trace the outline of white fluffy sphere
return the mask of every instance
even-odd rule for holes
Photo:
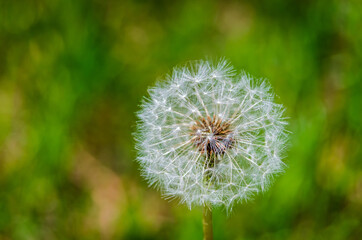
[[[194,205],[222,205],[229,208],[236,202],[246,200],[256,193],[265,190],[268,186],[273,175],[282,171],[284,164],[281,160],[287,136],[285,129],[286,122],[283,117],[284,109],[282,105],[274,103],[274,96],[268,83],[262,80],[256,80],[244,73],[236,74],[233,68],[224,60],[214,65],[207,61],[201,60],[180,68],[175,68],[170,76],[165,80],[149,90],[150,96],[143,101],[142,108],[138,113],[139,121],[136,135],[138,154],[137,159],[141,166],[142,172],[151,185],[158,187],[166,197],[179,199],[190,207]]]

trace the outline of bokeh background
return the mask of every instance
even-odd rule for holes
[[[362,239],[362,155],[361,151],[362,99],[362,5],[359,0],[311,0],[203,1],[187,0],[183,1],[49,0],[0,0],[0,240],[77,239],[202,239],[202,209],[189,210],[175,201],[167,202],[140,177],[132,135],[136,122],[135,114],[143,96],[147,95],[147,88],[171,70],[173,66],[194,59],[227,57],[236,68],[245,70],[255,76],[268,78],[279,97],[277,101],[285,105],[290,119],[291,142],[286,160],[288,168],[267,193],[256,196],[254,200],[236,207],[228,217],[223,209],[216,209],[214,215],[215,239]]]

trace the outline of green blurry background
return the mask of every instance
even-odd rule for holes
[[[307,0],[289,1],[285,0],[231,1],[129,1],[75,0],[39,1],[0,0],[0,240],[47,239],[202,239],[201,209],[188,210],[185,206],[162,199],[159,192],[149,188],[139,174],[132,134],[136,123],[135,111],[139,109],[140,101],[157,79],[170,71],[174,65],[193,59],[227,57],[236,68],[245,70],[255,76],[268,78],[279,97],[277,101],[285,105],[290,118],[291,144],[286,160],[288,168],[267,193],[256,196],[254,200],[235,207],[230,217],[221,209],[214,210],[215,239],[362,239],[362,155],[361,150],[362,98],[362,3],[358,0]]]

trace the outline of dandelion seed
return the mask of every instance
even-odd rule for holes
[[[234,70],[226,61],[222,60],[216,65],[201,60],[180,68],[175,68],[170,76],[166,80],[149,90],[150,97],[145,100],[138,114],[139,120],[136,137],[139,154],[137,159],[141,166],[143,174],[150,184],[160,189],[167,198],[178,198],[190,207],[197,205],[208,206],[225,206],[228,210],[237,202],[245,201],[257,193],[266,190],[270,183],[273,176],[283,170],[282,154],[287,136],[284,128],[286,124],[283,114],[284,110],[283,106],[274,102],[274,96],[269,85],[264,80],[257,80],[245,73],[237,74]]]

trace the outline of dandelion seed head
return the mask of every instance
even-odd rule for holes
[[[274,96],[268,83],[264,80],[255,79],[244,72],[237,74],[227,61],[221,60],[216,64],[201,60],[183,67],[175,68],[171,74],[166,79],[149,90],[149,98],[145,99],[138,114],[139,121],[136,135],[138,154],[137,159],[141,166],[143,176],[147,179],[149,183],[162,191],[166,198],[178,198],[190,207],[197,205],[204,205],[225,206],[228,210],[237,202],[242,202],[247,200],[257,193],[267,189],[274,175],[282,172],[285,165],[282,161],[287,135],[285,128],[284,107],[274,102]]]

